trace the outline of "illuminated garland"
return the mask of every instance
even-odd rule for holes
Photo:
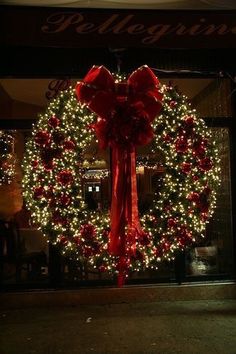
[[[33,128],[32,138],[27,144],[23,167],[25,173],[23,180],[24,195],[28,207],[31,211],[33,222],[41,228],[43,232],[53,244],[59,243],[62,247],[62,252],[82,263],[90,264],[101,271],[109,271],[117,274],[117,259],[109,255],[108,248],[108,238],[110,221],[108,213],[102,212],[92,212],[87,209],[82,194],[82,181],[85,176],[85,169],[83,165],[85,158],[84,153],[89,145],[95,138],[91,125],[96,119],[95,115],[89,113],[85,106],[79,104],[75,96],[74,89],[64,92],[50,103],[45,114],[40,115],[38,123]],[[152,208],[142,218],[143,229],[147,231],[137,242],[135,255],[128,243],[125,266],[128,271],[136,271],[147,268],[157,268],[159,262],[165,259],[173,259],[176,249],[182,249],[189,245],[204,234],[206,222],[212,215],[216,200],[215,189],[219,182],[219,160],[216,145],[204,123],[191,108],[187,101],[186,97],[180,94],[172,87],[162,86],[164,97],[162,114],[154,122],[155,137],[152,143],[152,153],[159,151],[159,155],[163,155],[163,160],[154,163],[147,160],[145,165],[164,171]],[[107,177],[107,170],[104,175],[100,173],[99,178]]]
[[[183,249],[204,236],[206,224],[213,214],[216,203],[216,189],[220,182],[220,163],[217,146],[203,120],[197,116],[195,111],[188,102],[186,96],[182,95],[173,87],[162,85],[162,91],[164,95],[162,113],[154,123],[155,138],[152,143],[152,152],[160,151],[163,158],[164,173],[160,178],[152,208],[142,219],[144,227],[149,233],[155,246],[152,251],[153,255],[150,261],[154,265],[159,261],[173,258],[177,249]]]
[[[0,131],[0,185],[5,184],[10,184],[15,174],[15,162],[16,162],[13,154],[14,152],[14,139],[12,135],[6,132],[2,131]]]

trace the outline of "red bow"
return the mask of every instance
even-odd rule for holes
[[[140,224],[138,214],[138,210],[136,176],[136,157],[135,146],[148,144],[153,139],[153,132],[151,123],[160,111],[162,107],[161,101],[162,95],[159,90],[159,80],[148,66],[143,66],[134,71],[125,82],[117,82],[111,73],[105,67],[101,66],[92,68],[85,77],[83,81],[78,83],[76,87],[76,91],[78,99],[87,104],[90,109],[98,115],[98,119],[94,127],[101,147],[105,149],[108,145],[112,147],[112,175],[113,179],[112,192],[111,215],[111,227],[109,249],[112,254],[119,256],[118,268],[120,279],[124,277],[124,264],[131,251],[135,257],[135,251],[139,236],[143,234]],[[127,225],[127,234],[124,232]]]

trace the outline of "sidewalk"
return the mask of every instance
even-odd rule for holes
[[[159,302],[146,303],[99,305],[79,305],[75,307],[63,307],[37,308],[0,310],[0,354],[68,354],[79,353],[84,354],[88,353],[105,354],[119,353],[150,354],[154,353],[167,354],[174,353],[189,354],[236,354],[236,300],[224,300],[220,301],[206,300],[193,301]]]

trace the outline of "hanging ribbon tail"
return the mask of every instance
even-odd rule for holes
[[[112,150],[112,164],[111,168],[112,172],[112,189],[111,212],[111,230],[109,236],[109,250],[112,255],[117,256],[124,256],[126,248],[125,249],[126,241],[125,228],[127,223],[126,216],[126,209],[127,187],[127,151],[123,151],[122,147],[116,146]]]
[[[126,277],[128,273],[127,270],[127,260],[125,256],[120,256],[118,262],[118,269],[117,284],[120,288],[124,286]]]
[[[126,258],[132,257],[136,257],[136,244],[139,238],[143,233],[139,220],[136,173],[136,153],[134,147],[129,150],[125,150],[119,146],[112,149],[112,174],[113,180],[112,191],[111,214],[111,230],[109,236],[109,252],[113,255],[119,257],[118,266],[118,270],[119,274],[118,279],[118,284],[120,287],[122,283],[121,279],[125,280],[126,275],[128,272],[128,264]]]

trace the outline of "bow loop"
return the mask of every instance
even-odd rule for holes
[[[152,136],[152,129],[150,124],[161,110],[162,106],[161,102],[162,95],[159,89],[159,80],[148,66],[144,65],[133,72],[126,81],[116,83],[114,78],[110,72],[103,66],[98,67],[94,66],[85,77],[83,81],[78,83],[76,87],[76,93],[79,100],[87,104],[90,109],[98,115],[100,119],[94,126],[97,135],[101,146],[106,147],[107,145],[114,146],[114,143],[124,145],[144,145],[150,142]]]

